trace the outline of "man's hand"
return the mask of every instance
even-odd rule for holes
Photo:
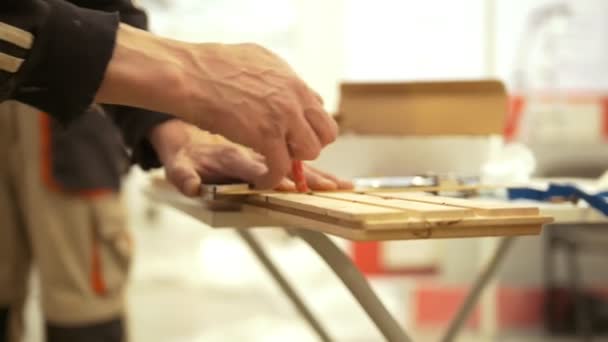
[[[160,160],[164,166],[167,178],[173,184],[184,194],[188,196],[195,196],[199,195],[202,183],[208,183],[219,184],[229,182],[251,182],[267,172],[265,164],[265,157],[247,148],[229,141],[221,136],[208,133],[180,120],[175,119],[163,123],[154,128],[149,135],[150,140],[158,154]]]
[[[292,159],[309,160],[315,159],[319,155],[321,148],[335,140],[337,133],[337,126],[331,117],[324,111],[320,97],[305,84],[284,61],[269,51],[259,46],[251,44],[232,45],[210,44],[192,46],[192,59],[195,64],[190,70],[189,79],[193,79],[200,87],[193,104],[201,104],[195,113],[217,113],[213,115],[201,116],[198,125],[207,130],[221,134],[231,140],[250,147],[266,156],[270,173],[255,182],[258,187],[272,187],[290,171]]]
[[[259,188],[270,188],[276,186],[289,171],[292,159],[309,160],[317,157],[322,147],[334,141],[337,135],[337,125],[323,109],[320,97],[306,85],[284,61],[266,49],[253,44],[228,45],[218,44],[192,44],[160,38],[148,33],[122,24],[117,37],[116,47],[97,97],[98,102],[128,105],[174,114],[208,131],[220,134],[235,142],[248,146],[266,157],[268,172],[257,177],[253,182]]]
[[[305,164],[304,165],[304,174],[306,178],[307,184],[311,190],[316,191],[347,190],[353,189],[354,187],[353,183],[349,181],[341,179],[333,175],[314,168]],[[296,191],[296,187],[294,183],[292,174],[290,173],[288,177],[284,178],[276,188],[276,190],[283,191]]]

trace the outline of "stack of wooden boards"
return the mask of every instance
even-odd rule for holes
[[[514,236],[539,234],[543,225],[552,221],[550,217],[540,216],[538,208],[531,206],[523,206],[506,203],[433,196],[429,194],[408,192],[382,191],[375,190],[367,192],[319,192],[307,194],[272,192],[238,191],[215,192],[206,199],[220,202],[227,201],[238,205],[239,210],[264,215],[287,226],[301,227],[343,237],[352,240],[391,240],[497,236]]]

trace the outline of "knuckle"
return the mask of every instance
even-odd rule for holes
[[[301,79],[296,76],[290,76],[286,81],[291,90],[300,98],[307,98],[308,96],[309,91],[307,86],[306,85]]]
[[[167,171],[171,178],[180,179],[185,177],[188,176],[189,172],[188,168],[182,165],[174,165],[174,166],[168,169]]]
[[[321,145],[317,139],[313,139],[313,140],[300,143],[290,143],[289,145],[291,154],[293,158],[307,160],[313,160],[319,157],[321,150]]]
[[[283,125],[280,124],[282,120],[278,117],[279,115],[275,113],[271,114],[272,120],[267,121],[260,124],[259,128],[261,136],[265,139],[274,139],[282,137],[284,129],[283,130]]]
[[[186,180],[192,178],[192,173],[190,169],[186,167],[182,166],[177,166],[167,170],[167,176],[168,178],[171,182],[172,183],[179,188],[181,188]]]
[[[226,163],[232,163],[241,158],[240,153],[237,147],[233,145],[225,145],[221,150],[220,154],[223,162]]]
[[[221,135],[217,134],[212,134],[208,133],[210,142],[213,143],[222,144],[227,142],[226,138]]]

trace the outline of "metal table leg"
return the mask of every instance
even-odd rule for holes
[[[545,229],[543,256],[543,272],[544,290],[546,294],[546,299],[543,306],[544,322],[545,331],[553,333],[558,329],[555,313],[558,290],[555,274],[556,265],[557,239],[555,235],[554,228]]]
[[[387,341],[394,342],[406,342],[411,341],[402,328],[387,310],[371,288],[365,278],[352,262],[328,237],[321,233],[304,229],[293,230],[318,253],[346,286],[380,331]]]
[[[574,300],[575,322],[575,332],[582,337],[582,341],[591,341],[593,336],[586,296],[582,285],[582,279],[581,270],[578,261],[579,246],[573,241],[571,241],[566,243],[567,251],[567,258],[570,283],[570,290]]]
[[[263,248],[249,231],[242,229],[236,229],[236,231],[249,247],[273,278],[301,315],[315,332],[321,341],[326,342],[332,341],[329,335],[296,292],[286,279],[280,272],[265,252]]]
[[[479,297],[488,283],[495,274],[513,242],[515,238],[511,237],[503,237],[500,241],[491,259],[478,276],[463,303],[460,307],[458,312],[452,321],[441,341],[446,342],[450,342],[454,341],[456,337],[463,327],[471,312],[477,303]]]

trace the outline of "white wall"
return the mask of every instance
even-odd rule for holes
[[[351,80],[401,80],[422,79],[477,78],[484,76],[484,37],[483,22],[484,0],[464,0],[456,1],[434,0],[426,1],[404,0],[381,0],[377,1],[351,0],[345,8],[345,71],[344,78]]]
[[[181,0],[169,1],[170,7],[159,6],[155,0],[146,0],[141,2],[149,8],[153,30],[163,35],[188,41],[233,43],[240,42],[254,42],[266,46],[287,60],[312,87],[323,96],[327,109],[331,112],[335,111],[337,99],[337,83],[342,74],[343,56],[342,52],[343,32],[343,0],[324,1],[320,0],[235,0],[213,1]]]

